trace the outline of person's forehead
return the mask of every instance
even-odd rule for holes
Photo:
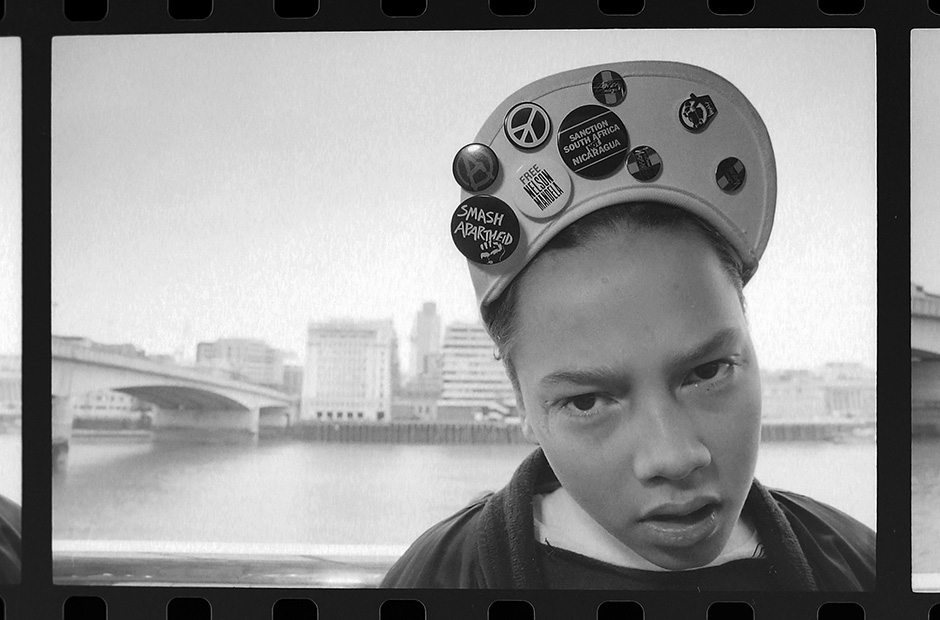
[[[542,260],[534,262],[531,269],[517,285],[517,352],[522,349],[551,351],[557,355],[583,348],[582,354],[598,347],[629,354],[655,350],[667,355],[730,325],[745,329],[736,290],[707,241],[693,232],[682,233],[679,237],[655,229],[628,236],[606,235],[593,245],[551,252]]]
[[[660,267],[653,273],[664,279],[671,275],[682,275],[685,269],[684,265],[716,267],[720,266],[718,252],[703,231],[688,221],[680,221],[661,226],[644,226],[622,220],[610,227],[592,227],[571,247],[545,247],[518,277],[517,287],[524,290],[539,287],[550,289],[558,283],[559,275],[569,272],[577,279],[586,272],[602,272],[616,264],[618,273],[628,266],[645,267]]]

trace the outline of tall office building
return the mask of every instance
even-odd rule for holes
[[[491,413],[507,415],[511,413],[515,405],[514,391],[501,362],[495,358],[495,345],[483,326],[477,323],[454,323],[447,326],[444,336],[442,350],[442,390],[437,410],[437,420],[472,420]]]
[[[429,356],[434,356],[440,353],[441,347],[441,320],[436,310],[436,304],[432,302],[425,302],[420,312],[416,313],[410,337],[411,349],[408,372],[411,378],[421,375],[432,374],[437,369],[433,361]]]
[[[366,421],[388,421],[391,414],[392,382],[392,366],[394,331],[392,320],[363,322],[333,320],[328,322],[311,323],[308,327],[308,340],[303,383],[301,419],[307,421]]]
[[[253,339],[229,338],[231,339],[220,339],[214,342],[202,342],[197,344],[196,366],[220,369],[239,379],[280,389],[284,382],[284,353],[271,347],[262,341]]]

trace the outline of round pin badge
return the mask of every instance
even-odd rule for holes
[[[529,102],[524,102],[516,105],[509,111],[504,120],[504,128],[506,136],[513,145],[521,149],[533,149],[539,147],[548,139],[551,129],[551,121],[546,111],[539,105]]]
[[[730,157],[721,161],[717,167],[715,176],[718,187],[727,193],[732,193],[736,191],[744,184],[746,176],[746,172],[744,164],[738,158]]]
[[[491,186],[498,176],[499,164],[496,154],[486,145],[474,143],[465,146],[459,150],[453,161],[452,169],[455,180],[464,189],[471,192],[480,192]]]
[[[694,133],[704,131],[717,113],[717,108],[709,95],[697,96],[694,94],[690,94],[689,98],[683,101],[680,105],[678,112],[679,119],[684,128]]]
[[[534,161],[527,161],[511,176],[507,176],[506,183],[510,184],[514,206],[527,216],[534,219],[541,219],[553,217],[562,211],[570,201],[572,190],[571,178],[567,171],[555,161],[540,158]]]
[[[481,194],[469,197],[458,206],[453,215],[451,224],[452,238],[459,251],[472,262],[485,265],[499,263],[510,257],[518,245],[520,233],[519,221],[512,209],[503,201],[491,195]]]
[[[632,176],[641,181],[650,181],[656,178],[660,173],[662,166],[662,160],[659,154],[655,150],[648,146],[638,146],[628,153],[626,167]]]
[[[575,109],[566,116],[558,130],[558,149],[562,159],[568,168],[580,176],[590,178],[600,178],[608,175],[617,170],[623,165],[628,147],[628,135],[619,117],[612,111],[598,105],[585,105]]]
[[[594,77],[592,83],[592,89],[594,96],[598,102],[610,106],[615,106],[622,102],[625,98],[627,93],[626,85],[623,79],[618,73],[609,70],[605,70],[597,73]]]

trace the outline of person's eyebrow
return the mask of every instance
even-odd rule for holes
[[[716,353],[737,341],[739,334],[739,329],[732,327],[727,327],[719,330],[703,342],[684,352],[673,355],[666,362],[668,368],[683,368],[693,363]],[[613,380],[617,374],[612,368],[605,366],[591,368],[565,369],[553,372],[542,378],[538,383],[544,387],[550,387],[560,384],[568,384],[598,386]]]
[[[611,379],[615,373],[611,368],[602,365],[601,367],[582,369],[560,370],[549,374],[542,378],[539,383],[544,387],[551,387],[560,384],[566,383],[580,385],[600,385]]]
[[[738,329],[733,327],[727,327],[717,331],[705,341],[684,352],[671,356],[667,361],[667,367],[677,369],[684,368],[702,359],[707,358],[713,355],[717,352],[728,347],[738,340],[740,333]]]

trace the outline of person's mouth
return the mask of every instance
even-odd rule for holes
[[[646,512],[639,520],[640,526],[651,539],[659,545],[669,547],[687,547],[703,541],[714,533],[719,523],[721,504],[717,498],[704,496],[678,503],[669,503],[658,506]]]

